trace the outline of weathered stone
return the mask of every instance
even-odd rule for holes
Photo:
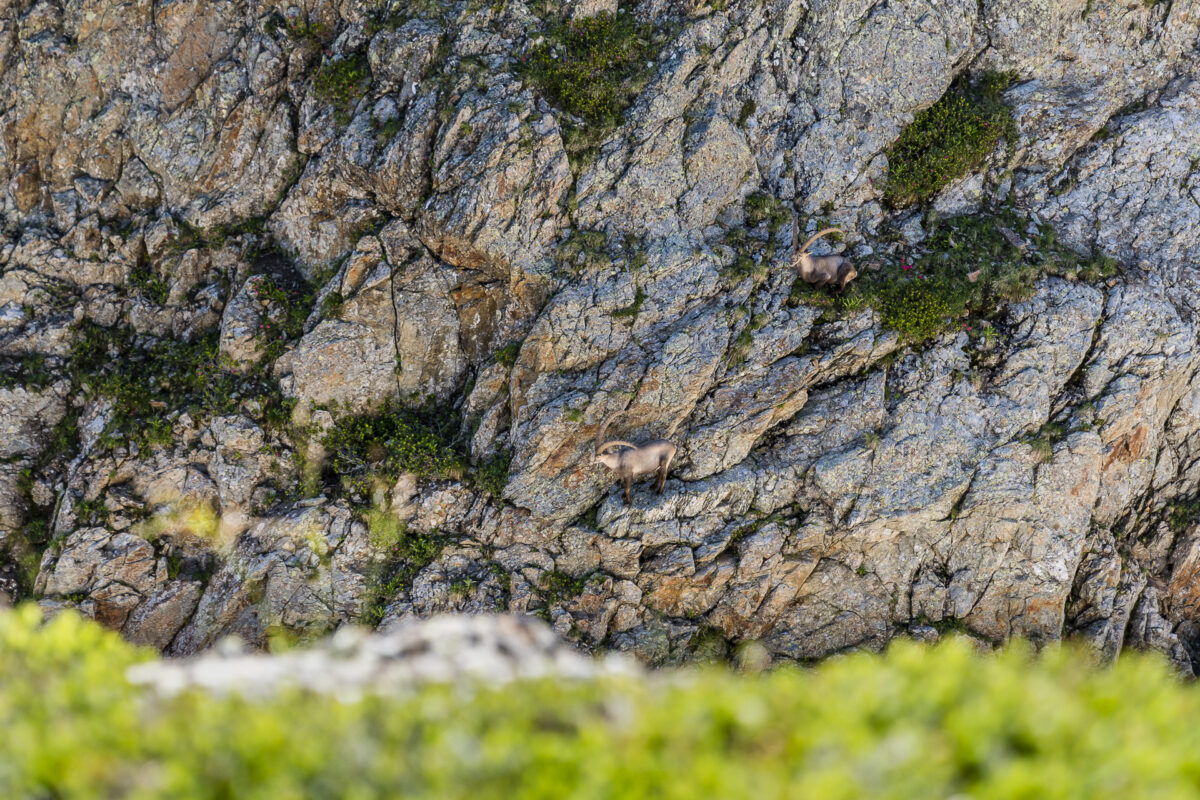
[[[264,645],[269,631],[276,626],[303,636],[314,636],[358,617],[365,602],[365,582],[371,559],[365,526],[352,521],[348,512],[340,506],[313,505],[295,508],[282,515],[260,522],[238,537],[224,565],[209,582],[192,618],[171,642],[170,653],[181,655],[194,653],[213,643],[220,635],[235,633],[252,644]]]
[[[535,112],[533,94],[496,82],[485,95],[471,94],[461,100],[442,131],[433,151],[433,194],[422,208],[419,231],[423,241],[442,260],[459,267],[481,270],[500,276],[534,272],[557,235],[570,173],[557,122],[552,115]]]
[[[225,307],[222,317],[219,344],[221,354],[229,359],[232,365],[243,371],[248,370],[261,360],[265,343],[264,326],[264,310],[256,289],[262,280],[260,275],[247,281]]]
[[[176,581],[169,583],[136,608],[128,618],[122,630],[123,635],[134,644],[150,646],[160,650],[167,649],[175,635],[196,609],[202,590],[201,583],[189,581]]]

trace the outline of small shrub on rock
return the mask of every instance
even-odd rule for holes
[[[918,280],[906,281],[892,285],[881,291],[875,301],[884,327],[897,331],[907,341],[922,341],[943,330],[953,311],[947,287],[944,281]]]
[[[512,455],[510,450],[504,450],[497,453],[479,465],[472,476],[475,487],[489,497],[496,499],[501,499],[503,490],[507,483]]]
[[[629,13],[611,14],[606,12],[582,19],[552,23],[544,33],[544,40],[520,59],[519,70],[524,77],[539,86],[553,104],[583,121],[586,131],[567,130],[568,149],[575,153],[597,145],[605,133],[621,123],[621,115],[644,86],[652,63],[664,41],[664,32],[650,24],[640,23]]]
[[[340,124],[347,124],[350,120],[354,107],[365,94],[371,82],[372,78],[367,56],[364,52],[356,52],[337,59],[326,61],[319,69],[314,79],[313,90],[316,98],[332,106],[335,110],[335,120]]]
[[[919,113],[887,150],[889,164],[885,196],[887,202],[898,209],[930,199],[952,182],[976,169],[992,151],[1001,138],[1015,141],[1016,127],[1001,94],[1012,78],[1006,74],[988,73],[975,88],[963,81],[957,83],[931,107]]]
[[[342,416],[321,441],[328,452],[327,471],[354,495],[369,496],[373,479],[378,478],[392,483],[405,471],[427,479],[461,478],[466,468],[466,460],[459,448],[458,435],[460,427],[457,417],[449,410],[431,403],[418,410],[407,409],[393,403],[385,406],[379,414]]]

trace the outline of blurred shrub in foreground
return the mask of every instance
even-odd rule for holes
[[[152,656],[69,614],[43,625],[36,609],[28,607],[0,615],[0,798],[472,798],[922,798],[1179,798],[1200,796],[1200,689],[1179,683],[1159,659],[1129,653],[1112,669],[1096,669],[1069,648],[1035,657],[1018,645],[996,655],[979,655],[967,641],[951,640],[931,649],[899,641],[883,657],[865,654],[833,659],[811,670],[784,669],[753,678],[712,669],[597,682],[536,682],[500,689],[438,686],[421,689],[409,698],[371,698],[354,703],[295,693],[264,702],[190,694],[162,700],[127,684],[126,667]]]

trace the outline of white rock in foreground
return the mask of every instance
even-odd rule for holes
[[[365,693],[396,694],[426,683],[449,683],[469,680],[498,685],[513,681],[549,677],[581,679],[606,674],[634,674],[640,669],[631,658],[613,654],[596,660],[581,654],[556,636],[548,626],[532,617],[511,615],[444,615],[424,620],[410,619],[381,634],[346,626],[314,648],[274,655],[248,654],[221,648],[196,658],[174,661],[156,661],[130,668],[128,679],[167,695],[194,688],[217,692],[237,692],[250,697],[265,697],[288,687],[354,699]]]

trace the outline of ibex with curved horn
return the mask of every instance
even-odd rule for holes
[[[828,228],[817,232],[802,247],[798,248],[799,223],[794,218],[793,231],[793,262],[805,282],[822,287],[835,286],[840,290],[844,290],[847,284],[857,277],[857,271],[845,256],[837,255],[811,256],[807,250],[816,240],[830,233],[842,233],[841,228]]]
[[[624,412],[619,410],[604,420],[598,429],[596,442],[595,463],[602,464],[615,473],[624,485],[625,505],[631,505],[631,488],[634,478],[658,472],[657,492],[661,495],[670,464],[677,450],[676,445],[666,439],[653,439],[637,445],[621,440],[602,441],[611,421]],[[673,435],[674,425],[667,435]],[[614,452],[608,452],[613,448],[619,448]]]

